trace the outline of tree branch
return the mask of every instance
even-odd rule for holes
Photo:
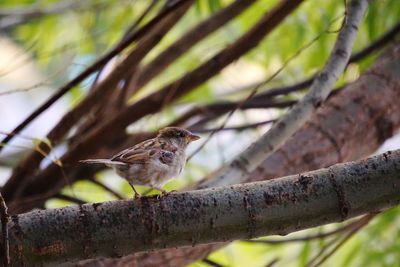
[[[102,256],[115,257],[135,252],[172,247],[233,240],[275,234],[283,235],[295,231],[342,220],[391,207],[400,203],[400,149],[355,162],[341,164],[300,175],[295,175],[267,181],[180,193],[174,193],[161,197],[143,197],[139,200],[117,201],[66,207],[67,208],[31,212],[13,216],[9,226],[11,263],[15,265],[23,265],[25,261],[34,264],[52,264]]]

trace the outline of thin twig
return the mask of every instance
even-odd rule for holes
[[[8,209],[6,205],[5,201],[1,193],[0,194],[0,213],[1,219],[2,235],[3,265],[6,267],[8,267],[10,263],[9,244],[9,234],[8,229],[9,215],[7,211]]]
[[[87,202],[83,200],[76,197],[71,196],[60,193],[57,194],[53,197],[56,198],[70,202],[75,203],[79,205],[81,205],[87,203]]]
[[[210,266],[215,267],[224,267],[224,265],[222,265],[214,261],[209,259],[210,258],[205,258],[201,261],[203,262]]]
[[[316,267],[320,266],[331,256],[343,245],[356,233],[370,222],[378,213],[371,213],[367,215],[366,215],[355,222],[354,223],[352,229],[350,229],[349,233],[340,241],[339,242],[340,237],[332,242],[323,247],[319,253],[310,261],[308,262],[306,266],[309,267]],[[323,256],[318,262],[314,264],[323,254],[326,250],[337,242],[338,241],[339,241],[333,248],[333,249]]]
[[[270,261],[270,262],[265,265],[265,267],[273,267],[279,260],[279,258],[274,258],[274,259]]]
[[[232,131],[230,130],[237,131],[242,131],[251,128],[253,128],[268,124],[272,123],[276,121],[277,120],[273,119],[271,120],[267,120],[259,122],[241,125],[239,126],[228,127],[220,128],[221,127],[215,128],[196,129],[195,129],[188,128],[192,131],[198,133],[202,133],[218,131]]]
[[[362,218],[351,223],[338,228],[334,230],[322,233],[318,233],[318,234],[300,237],[295,238],[291,238],[279,240],[242,240],[242,242],[250,243],[269,244],[278,244],[296,242],[300,242],[309,241],[317,239],[321,239],[337,234],[345,232],[347,232],[359,226],[361,221],[365,220],[365,217],[362,217]]]
[[[107,191],[113,195],[118,199],[125,199],[122,195],[117,192],[109,187],[103,183],[102,183],[94,178],[90,178],[89,181],[93,183]]]

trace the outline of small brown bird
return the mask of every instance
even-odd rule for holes
[[[181,173],[186,163],[186,157],[185,150],[188,144],[200,138],[199,136],[193,134],[189,131],[178,127],[168,127],[159,131],[159,133],[156,138],[150,139],[142,142],[130,148],[124,150],[109,159],[90,159],[80,161],[86,163],[98,163],[103,164],[114,169],[118,175],[127,180],[135,193],[135,198],[140,196],[135,189],[133,185],[145,185],[165,193],[167,192],[161,188],[167,181]]]

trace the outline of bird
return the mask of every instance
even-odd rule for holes
[[[163,195],[168,193],[161,187],[170,179],[179,175],[185,167],[186,161],[186,155],[185,150],[190,143],[199,139],[200,137],[183,128],[177,127],[167,127],[160,130],[155,138],[146,140],[122,151],[116,154],[109,159],[91,159],[81,160],[82,163],[97,164],[104,164],[108,167],[112,168],[118,175],[127,180],[134,192],[134,198],[139,198],[140,194],[135,190],[135,185],[144,185],[159,190]]]

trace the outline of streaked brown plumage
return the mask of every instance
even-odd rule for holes
[[[124,150],[109,159],[91,159],[80,161],[86,163],[100,163],[112,168],[116,171],[118,175],[124,178],[128,181],[135,193],[135,197],[139,196],[133,185],[145,185],[159,190],[164,193],[167,192],[160,187],[170,179],[180,174],[184,167],[186,162],[186,158],[185,149],[189,143],[200,138],[199,136],[193,134],[187,130],[176,127],[168,127],[161,130],[156,138],[150,139],[142,142],[130,148]]]

